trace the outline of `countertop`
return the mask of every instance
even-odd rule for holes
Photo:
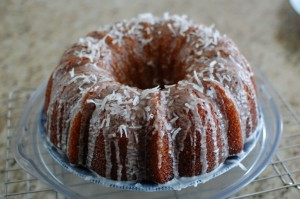
[[[300,113],[300,32],[300,17],[292,9],[287,0],[267,0],[263,1],[257,0],[248,1],[244,0],[201,0],[185,1],[181,0],[139,1],[129,0],[125,1],[119,0],[104,0],[100,1],[84,0],[69,1],[65,0],[57,1],[34,0],[30,1],[12,0],[8,1],[0,1],[0,131],[3,135],[5,128],[5,120],[7,97],[9,92],[15,89],[23,87],[34,88],[38,87],[42,82],[47,80],[51,72],[55,67],[61,55],[66,48],[90,31],[96,29],[99,25],[108,24],[117,21],[134,17],[141,13],[150,12],[161,17],[164,12],[181,15],[185,14],[196,23],[213,24],[222,33],[233,39],[255,70],[263,73],[280,94],[291,106],[296,113]],[[0,144],[2,152],[4,146]]]

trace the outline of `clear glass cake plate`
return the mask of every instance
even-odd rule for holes
[[[125,197],[136,198],[224,198],[230,196],[244,187],[257,177],[265,168],[269,164],[279,145],[282,129],[282,124],[279,109],[274,100],[274,92],[268,83],[264,81],[262,75],[256,74],[257,85],[259,94],[259,102],[264,123],[264,126],[257,138],[256,143],[243,159],[221,175],[212,178],[207,182],[198,184],[196,187],[192,186],[178,191],[173,190],[148,192],[138,191],[130,191],[122,189],[122,183],[116,188],[104,186],[94,182],[82,175],[67,169],[63,162],[58,161],[53,158],[53,154],[49,153],[49,148],[41,130],[41,112],[44,102],[44,95],[46,83],[42,84],[32,95],[21,117],[12,140],[13,147],[16,160],[22,168],[68,198],[123,198]]]

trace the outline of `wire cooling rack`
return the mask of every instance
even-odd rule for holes
[[[262,174],[247,186],[230,198],[245,198],[262,197],[283,198],[300,198],[300,123],[300,119],[281,95],[272,87],[276,96],[275,100],[280,108],[283,124],[283,133],[280,146],[276,154],[271,163],[267,167]],[[19,118],[33,91],[33,89],[19,89],[10,93],[7,100],[7,113],[5,117],[6,121],[6,132],[1,132],[6,134],[6,136],[1,136],[0,144],[4,146],[5,150],[3,155],[4,165],[4,169],[0,171],[3,176],[3,198],[63,198],[65,197],[48,187],[48,186],[29,174],[23,171],[18,165],[15,160],[12,152],[11,137],[17,124]],[[174,198],[179,198],[176,194]]]

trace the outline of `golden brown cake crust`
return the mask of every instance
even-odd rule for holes
[[[65,51],[58,65],[49,79],[45,96],[45,108],[47,116],[47,130],[50,140],[61,152],[66,154],[70,162],[76,166],[82,166],[108,179],[127,181],[152,181],[158,183],[164,183],[174,178],[199,175],[211,172],[224,162],[227,157],[238,154],[243,150],[243,146],[255,131],[258,123],[258,113],[254,78],[249,64],[232,41],[211,27],[195,24],[184,16],[171,15],[165,14],[161,19],[150,14],[144,14],[133,19],[102,27],[90,33]]]

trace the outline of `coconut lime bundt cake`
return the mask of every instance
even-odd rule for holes
[[[240,153],[248,139],[256,130],[259,116],[256,95],[254,77],[249,64],[232,40],[210,27],[193,23],[183,16],[165,14],[161,19],[150,14],[142,14],[136,18],[101,27],[84,37],[64,52],[60,61],[48,81],[45,100],[46,124],[47,135],[50,141],[61,153],[66,155],[70,164],[86,168],[105,178],[123,181],[147,181],[163,183],[175,178],[201,175],[213,171],[229,157]]]

